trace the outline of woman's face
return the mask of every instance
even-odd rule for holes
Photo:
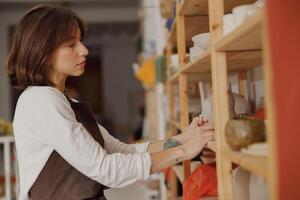
[[[86,57],[88,54],[88,49],[82,44],[81,39],[81,33],[78,27],[75,36],[70,38],[56,49],[53,55],[53,63],[52,74],[51,72],[52,78],[51,78],[54,82],[61,81],[65,81],[68,76],[79,76],[83,74],[86,63]]]

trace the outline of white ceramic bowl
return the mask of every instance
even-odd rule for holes
[[[171,58],[171,66],[175,68],[179,66],[179,59],[178,54],[172,54],[170,58]]]
[[[234,30],[235,28],[235,22],[234,15],[232,14],[227,14],[223,16],[223,30],[224,36],[228,34]]]
[[[193,46],[195,47],[191,47],[189,50],[190,54],[190,60],[193,61],[202,54],[204,53],[204,50],[196,46]]]
[[[245,19],[247,12],[247,10],[252,8],[253,5],[251,4],[244,4],[246,5],[241,5],[234,8],[233,8],[232,12],[234,16],[235,22],[236,27],[243,23],[243,22]]]
[[[210,40],[211,42],[210,37],[211,39],[210,34],[211,33],[202,33],[197,35],[196,35],[192,37],[192,41],[194,42],[194,46],[198,47],[199,48],[204,49],[204,50],[210,47]]]

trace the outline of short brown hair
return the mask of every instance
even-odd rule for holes
[[[76,34],[77,26],[81,30],[81,38],[86,37],[86,27],[84,23],[76,13],[72,11],[62,7],[42,5],[38,5],[30,10],[21,18],[16,27],[13,36],[11,49],[8,58],[6,69],[11,81],[11,85],[24,89],[29,86],[37,85],[42,86],[55,86],[49,79],[49,72],[52,66],[51,59],[54,52],[60,45]]]

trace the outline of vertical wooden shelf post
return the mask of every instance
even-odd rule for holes
[[[176,114],[175,111],[175,104],[174,97],[175,99],[174,93],[174,89],[173,85],[170,81],[167,81],[166,89],[167,91],[169,103],[169,129],[167,137],[171,137],[175,135],[177,130],[175,126],[171,123],[176,120],[175,119]],[[171,191],[170,198],[173,199],[177,198],[178,190],[178,181],[177,176],[176,176],[174,171],[172,169],[171,172],[171,184],[170,189]],[[171,76],[171,61],[170,61],[172,53],[172,48],[173,48],[171,44],[167,44],[166,53],[167,68],[167,72],[168,80]]]
[[[231,173],[232,167],[232,163],[228,160],[222,155],[222,150],[226,149],[227,147],[225,140],[225,136],[224,132],[226,123],[229,118],[228,99],[227,73],[226,54],[225,52],[217,52],[214,46],[223,36],[223,26],[224,4],[223,0],[214,0],[209,2],[209,29],[210,27],[212,45],[211,52],[212,77],[213,93],[214,117],[215,130],[217,145],[217,150],[216,154],[217,158],[217,166],[219,199],[224,200],[233,200],[232,179]]]
[[[179,86],[180,108],[180,117],[181,131],[189,125],[188,97],[187,84],[187,75],[183,73],[179,73]],[[179,15],[180,6],[177,3],[176,8],[176,19],[177,27],[176,25],[177,31],[177,43],[179,59],[180,69],[184,68],[185,63],[186,51],[186,47],[185,26],[185,16],[183,15]],[[191,171],[190,165],[190,161],[185,161],[183,162],[184,168],[184,178],[186,178],[190,175]]]
[[[169,132],[167,136],[170,137],[176,135],[176,128],[172,123],[175,119],[176,114],[175,111],[175,103],[174,99],[175,97],[174,90],[174,86],[170,81],[167,81],[166,87],[167,95],[168,93],[169,107]],[[173,48],[171,44],[168,44],[166,50],[167,74],[168,80],[169,80],[172,75],[171,68],[171,62],[172,48]]]

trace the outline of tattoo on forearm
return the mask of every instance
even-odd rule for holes
[[[176,140],[172,138],[171,138],[169,139],[168,139],[164,142],[163,149],[165,150],[181,145],[181,143]]]

